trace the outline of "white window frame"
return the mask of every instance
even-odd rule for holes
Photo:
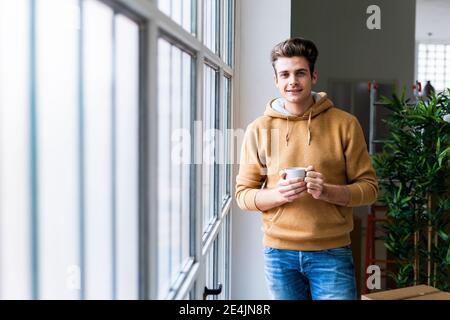
[[[146,163],[144,173],[147,177],[145,185],[141,186],[141,194],[146,201],[142,203],[141,214],[147,213],[140,221],[145,224],[140,241],[142,258],[140,266],[147,271],[142,274],[142,278],[145,283],[140,298],[151,299],[156,299],[158,295],[156,284],[158,283],[157,265],[158,247],[157,235],[158,209],[156,184],[157,170],[157,131],[158,126],[156,114],[157,108],[157,88],[158,82],[157,71],[157,45],[159,37],[162,33],[175,41],[181,46],[189,49],[195,53],[196,62],[195,97],[195,111],[194,120],[199,120],[203,118],[203,102],[201,98],[203,94],[203,82],[204,62],[208,61],[219,69],[219,89],[217,93],[220,105],[222,102],[223,78],[225,74],[231,79],[231,115],[230,128],[234,127],[233,118],[235,78],[235,73],[232,66],[228,65],[225,60],[217,55],[203,44],[203,0],[197,0],[197,20],[196,35],[192,34],[159,10],[157,6],[157,0],[101,0],[109,4],[113,3],[126,7],[143,17],[147,22],[146,38],[144,42],[144,50],[148,59],[145,69],[146,79],[143,88],[145,93],[146,109],[143,115],[145,124],[145,141],[140,145],[147,144],[143,150],[147,153],[142,156]],[[196,205],[192,208],[195,213],[195,218],[191,220],[194,225],[194,260],[186,267],[183,278],[178,287],[174,289],[167,299],[181,299],[189,297],[201,300],[205,283],[205,256],[211,249],[225,221],[224,217],[230,213],[232,197],[227,200],[219,215],[220,219],[213,225],[204,241],[199,241],[202,237],[202,192],[201,188],[202,174],[201,165],[193,165],[194,178],[191,180],[194,186],[193,197],[196,201]],[[197,159],[202,159],[202,140],[197,137],[192,137],[195,145],[193,155]],[[235,0],[233,25],[238,15],[238,1]],[[222,38],[219,36],[219,51],[222,56]],[[223,35],[223,22],[219,19],[220,34]],[[220,1],[220,12],[223,12],[223,1]],[[236,61],[233,53],[230,62]],[[232,52],[236,51],[235,43]]]

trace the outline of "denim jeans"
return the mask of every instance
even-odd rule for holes
[[[265,275],[269,290],[273,299],[280,300],[353,300],[357,299],[356,283],[352,253],[350,246],[343,247],[318,251],[305,251],[285,250],[268,247],[264,247]]]

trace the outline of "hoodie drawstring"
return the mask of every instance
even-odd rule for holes
[[[311,122],[312,108],[309,114],[308,125],[308,146],[310,145],[311,139],[311,130],[310,128]]]
[[[287,122],[286,123],[287,127],[286,128],[286,134],[285,138],[286,142],[286,147],[288,146],[289,134],[289,119],[290,118],[286,117]]]

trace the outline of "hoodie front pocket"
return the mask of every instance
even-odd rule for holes
[[[282,215],[284,211],[284,207],[278,207],[275,213],[269,217],[267,218],[266,223],[267,224],[266,231],[269,231],[273,226],[280,218]]]
[[[338,208],[334,206],[333,210],[332,210],[334,214],[339,222],[344,223],[346,222],[346,219],[344,215],[339,208]]]

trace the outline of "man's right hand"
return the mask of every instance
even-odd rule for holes
[[[306,190],[306,183],[304,182],[304,178],[295,178],[286,180],[286,173],[282,170],[279,172],[280,178],[278,182],[278,187],[273,189],[276,193],[282,204],[289,202],[292,202],[299,198]]]
[[[255,201],[256,205],[260,211],[266,211],[271,209],[282,205],[289,202],[292,202],[301,197],[306,190],[306,184],[303,180],[305,178],[297,178],[286,180],[286,173],[282,170],[279,172],[280,178],[278,182],[277,187],[270,189],[264,189],[259,191],[256,195]]]

